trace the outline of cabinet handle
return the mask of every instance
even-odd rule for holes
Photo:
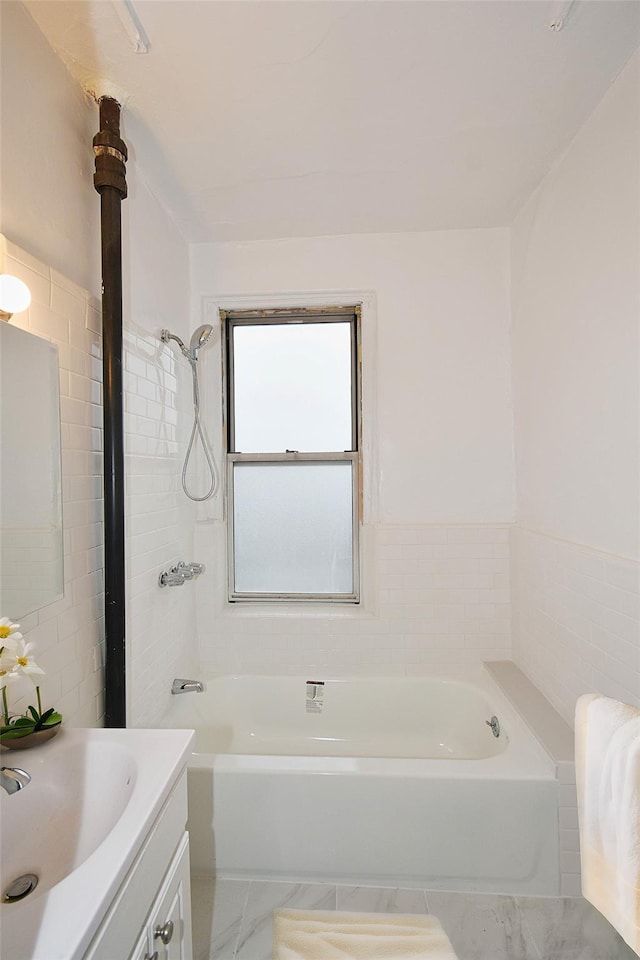
[[[167,945],[171,940],[173,935],[174,929],[173,921],[169,920],[162,926],[158,925],[154,931],[154,939],[160,938],[163,944]],[[153,956],[150,960],[154,960]]]

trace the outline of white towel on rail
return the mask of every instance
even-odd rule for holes
[[[274,941],[273,960],[457,960],[448,938],[436,917],[419,915],[379,914],[292,910],[279,910],[274,913]]]
[[[576,709],[576,766],[583,894],[613,925],[633,950],[640,954],[640,710],[636,708],[602,696],[586,695],[579,698]]]

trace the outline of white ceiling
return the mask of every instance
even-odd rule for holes
[[[148,55],[135,55],[114,4],[105,0],[25,0],[28,9],[71,72],[83,85],[94,86],[96,77],[106,78],[124,94],[123,130],[133,153],[188,241],[236,240],[362,232],[408,231],[506,225],[596,105],[640,41],[640,3],[611,0],[577,0],[561,33],[548,29],[559,4],[541,0],[365,0],[361,2],[170,0],[134,0],[135,10],[151,43]]]

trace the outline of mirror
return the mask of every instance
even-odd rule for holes
[[[55,345],[5,322],[0,323],[0,615],[17,620],[62,597],[64,588],[63,562],[60,417],[58,351]]]

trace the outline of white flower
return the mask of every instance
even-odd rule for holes
[[[31,652],[33,644],[25,641],[21,638],[16,642],[14,652],[15,664],[12,671],[14,675],[25,675],[30,676],[33,680],[33,675],[44,675],[45,672],[36,664]]]
[[[4,617],[0,619],[0,644],[7,639],[13,641],[22,639],[22,634],[18,632],[20,624],[11,623],[9,618]]]
[[[16,675],[15,671],[16,663],[16,659],[15,644],[12,639],[8,639],[0,648],[0,684],[4,685],[9,680],[15,679]]]

